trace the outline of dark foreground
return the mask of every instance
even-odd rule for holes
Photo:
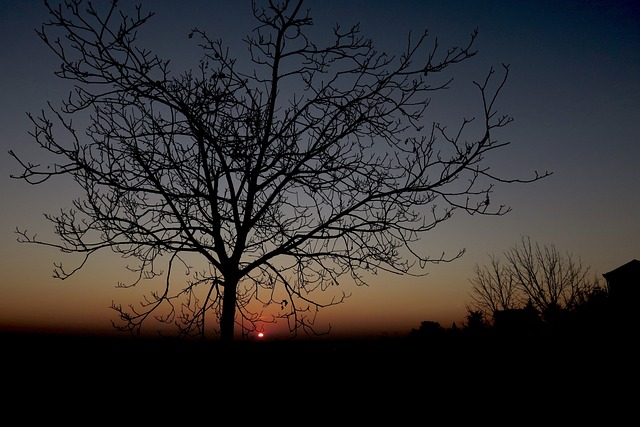
[[[505,417],[532,421],[508,423],[503,425],[533,425],[532,420],[553,416],[556,422],[583,419],[611,422],[632,412],[635,418],[639,405],[637,388],[640,360],[636,337],[589,337],[534,340],[517,339],[465,340],[427,340],[395,339],[238,342],[228,347],[218,342],[189,342],[174,340],[145,340],[51,335],[3,334],[2,339],[3,385],[6,409],[17,409],[26,403],[35,408],[66,412],[67,416],[75,415],[80,407],[108,417],[123,413],[167,421],[191,413],[235,411],[240,418],[265,411],[262,416],[273,419],[278,414],[293,414],[305,410],[311,418],[341,413],[372,419],[390,411],[401,417],[410,414],[429,417],[447,410],[452,422],[472,415],[490,420]],[[45,417],[45,413],[35,410],[27,416]]]

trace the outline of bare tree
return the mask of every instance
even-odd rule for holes
[[[171,72],[168,61],[137,45],[138,32],[154,16],[138,7],[131,13],[119,9],[116,0],[105,10],[74,0],[49,7],[50,19],[37,34],[62,62],[56,76],[74,83],[74,90],[62,106],[32,117],[35,141],[57,160],[50,165],[34,165],[13,154],[25,170],[17,177],[36,184],[57,175],[70,175],[85,193],[72,209],[49,217],[61,242],[44,242],[20,229],[21,241],[55,246],[65,252],[84,254],[84,262],[69,271],[58,265],[55,274],[64,279],[83,266],[89,257],[105,248],[137,261],[137,281],[166,274],[166,288],[148,297],[139,307],[114,305],[127,330],[139,332],[143,321],[162,306],[171,307],[159,320],[178,323],[182,335],[205,334],[205,313],[213,311],[223,341],[233,340],[235,323],[248,331],[255,328],[263,307],[277,306],[277,318],[287,318],[291,331],[312,331],[317,309],[342,302],[347,293],[322,300],[319,296],[346,276],[357,284],[365,284],[363,273],[383,271],[401,274],[420,274],[426,263],[451,260],[462,254],[434,258],[416,251],[413,244],[458,209],[474,214],[503,215],[509,207],[489,205],[494,183],[534,182],[547,174],[513,180],[493,175],[484,157],[509,143],[498,141],[494,133],[512,121],[509,116],[497,114],[496,100],[507,79],[509,68],[503,65],[501,78],[493,68],[476,85],[479,97],[479,128],[471,131],[467,117],[452,131],[438,122],[425,127],[425,112],[434,93],[448,88],[453,79],[445,73],[450,67],[474,56],[475,31],[466,45],[444,50],[425,33],[409,38],[405,49],[397,57],[378,52],[357,26],[334,28],[331,41],[321,46],[307,37],[313,19],[300,1],[269,2],[252,8],[257,27],[245,40],[253,68],[240,70],[226,45],[196,27],[187,37],[197,40],[204,51],[198,67],[178,75]],[[181,262],[189,272],[189,256],[198,255],[209,265],[182,288],[174,291],[174,271]],[[76,131],[70,116],[89,119],[85,134]],[[164,273],[156,264],[167,262]]]
[[[474,265],[474,272],[475,276],[470,281],[472,285],[472,290],[471,295],[473,307],[485,314],[485,317],[491,316],[497,311],[511,309],[520,306],[522,302],[518,299],[519,293],[516,284],[514,276],[506,265],[503,264],[500,259],[494,255],[490,255],[490,265],[486,266]],[[467,310],[471,313],[473,309]]]
[[[560,310],[572,310],[585,301],[591,293],[599,288],[599,282],[589,278],[589,268],[569,253],[562,253],[553,245],[543,245],[532,243],[530,237],[523,237],[519,244],[504,252],[505,262],[492,255],[490,267],[475,266],[475,276],[472,280],[472,297],[477,308],[490,315],[500,310],[523,308],[528,302],[548,320]]]
[[[576,302],[580,300],[594,288],[595,284],[589,278],[589,268],[583,265],[579,258],[575,258],[569,253],[561,253],[553,244],[542,246],[538,243],[532,244],[531,239],[527,237],[505,254],[510,270],[522,291],[526,296],[543,315],[553,312],[558,309],[571,309],[575,307]]]

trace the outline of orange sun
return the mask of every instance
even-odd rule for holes
[[[262,338],[264,337],[264,333],[262,332],[260,332],[257,334],[258,338]]]

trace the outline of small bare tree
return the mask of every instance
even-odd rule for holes
[[[476,265],[474,269],[475,277],[471,280],[474,305],[490,317],[497,311],[524,307],[528,302],[547,319],[561,310],[571,310],[586,300],[589,294],[600,287],[598,281],[589,277],[589,268],[583,265],[580,259],[576,259],[569,253],[562,253],[553,245],[543,245],[532,243],[530,237],[523,237],[520,243],[504,253],[505,263],[492,254],[490,267]]]
[[[472,306],[483,313],[487,318],[497,311],[511,309],[522,304],[518,299],[519,294],[515,279],[509,270],[508,266],[504,265],[499,258],[494,255],[490,255],[490,264],[487,266],[474,265],[474,272],[475,276],[470,280],[472,285]],[[469,313],[475,310],[469,309]]]
[[[329,41],[322,46],[308,38],[307,31],[313,22],[301,0],[252,4],[257,26],[246,42],[253,68],[241,70],[223,42],[196,28],[187,37],[198,41],[204,52],[197,68],[175,75],[167,62],[138,44],[138,32],[153,17],[139,6],[128,12],[114,1],[104,9],[72,0],[56,7],[47,4],[51,19],[37,33],[62,62],[56,76],[74,83],[74,90],[58,109],[50,104],[50,112],[31,116],[36,142],[56,159],[51,165],[35,165],[12,153],[24,168],[19,177],[34,185],[57,175],[70,175],[85,193],[73,208],[48,217],[62,242],[45,242],[20,230],[21,241],[55,246],[65,252],[84,254],[84,261],[75,270],[55,269],[59,278],[67,278],[99,250],[108,249],[139,262],[131,267],[141,279],[166,274],[166,287],[148,297],[139,308],[114,305],[124,323],[122,329],[139,332],[143,321],[162,306],[171,307],[162,321],[178,323],[182,335],[205,334],[205,313],[213,312],[223,341],[234,340],[234,324],[243,325],[243,332],[254,330],[264,307],[276,306],[278,318],[287,318],[291,331],[310,330],[318,308],[342,302],[346,294],[321,301],[317,293],[337,284],[344,275],[357,284],[365,284],[363,273],[380,271],[417,275],[427,262],[454,259],[458,256],[432,258],[415,250],[413,244],[458,209],[474,214],[503,215],[509,207],[489,205],[494,183],[533,182],[547,174],[516,180],[493,175],[484,158],[509,143],[497,140],[495,132],[511,122],[511,117],[497,114],[497,98],[506,81],[509,67],[503,66],[500,78],[493,69],[476,85],[479,96],[479,129],[470,130],[471,119],[463,119],[455,130],[438,123],[425,126],[425,112],[434,93],[448,88],[452,79],[444,73],[452,66],[474,56],[475,31],[466,45],[442,50],[437,40],[430,43],[427,31],[408,40],[405,50],[394,57],[378,51],[357,27],[335,27]],[[175,266],[193,255],[200,256],[209,267],[195,273],[185,287],[173,290]],[[70,116],[88,119],[85,134],[77,131]],[[167,261],[163,274],[157,264]]]

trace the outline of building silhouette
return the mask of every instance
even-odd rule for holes
[[[603,274],[607,284],[607,288],[610,298],[614,301],[621,303],[625,301],[635,304],[638,304],[638,296],[640,296],[640,261],[635,259],[613,270]]]
[[[640,303],[640,261],[635,259],[615,269],[603,274],[606,281],[610,304],[610,312],[611,320],[616,323],[616,327],[625,330],[634,329],[638,324],[639,314],[638,307]]]

